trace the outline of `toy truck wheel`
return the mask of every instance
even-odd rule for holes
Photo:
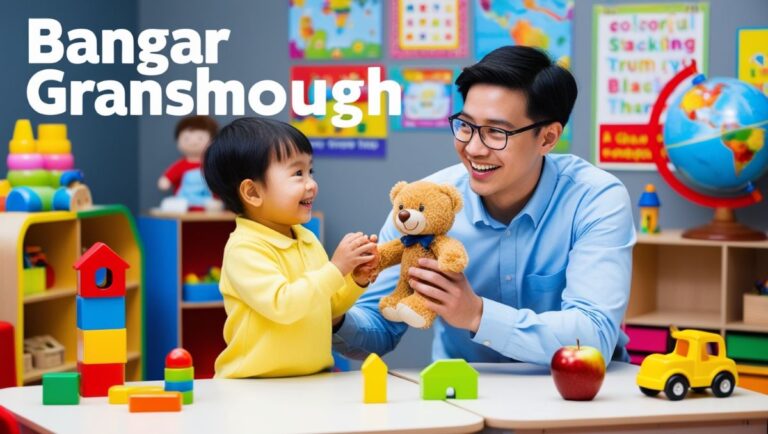
[[[661,391],[647,388],[640,386],[639,388],[644,395],[651,397],[657,396],[660,392]]]
[[[684,376],[680,375],[673,375],[667,380],[664,391],[666,395],[670,401],[678,401],[684,399],[687,394],[689,387],[689,382]]]
[[[735,377],[729,372],[725,371],[718,374],[713,381],[712,386],[712,390],[714,395],[721,398],[730,396],[735,388]]]

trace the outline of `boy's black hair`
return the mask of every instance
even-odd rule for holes
[[[311,143],[298,129],[284,122],[265,118],[247,117],[238,119],[223,127],[206,151],[203,160],[203,171],[206,182],[213,193],[222,199],[226,208],[237,214],[242,214],[244,209],[239,196],[239,186],[244,179],[264,182],[267,169],[272,160],[281,161],[292,156],[296,152],[309,155],[313,153]]]
[[[577,96],[577,87],[575,79],[569,71],[553,62],[547,54],[539,49],[519,45],[501,47],[489,53],[479,62],[463,69],[455,82],[465,102],[470,88],[476,84],[489,84],[498,85],[523,92],[527,99],[526,115],[535,122],[549,120],[557,121],[565,128]]]

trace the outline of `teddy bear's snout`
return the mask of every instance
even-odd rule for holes
[[[409,219],[411,215],[409,211],[405,210],[403,210],[398,212],[398,218],[401,222],[405,223]]]

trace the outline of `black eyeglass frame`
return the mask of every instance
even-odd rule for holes
[[[463,113],[457,113],[448,117],[449,125],[454,136],[460,143],[469,143],[473,137],[476,130],[483,145],[493,150],[504,150],[508,143],[508,138],[510,137],[556,121],[550,120],[539,121],[524,127],[514,130],[508,130],[498,127],[485,125],[479,126],[458,117]],[[505,134],[505,142],[503,147],[499,148],[490,146],[483,140],[483,135],[479,133],[480,129],[485,127],[501,131]],[[455,130],[454,129],[454,120],[458,120],[468,125],[471,129],[471,131],[469,139],[465,141],[458,138]]]

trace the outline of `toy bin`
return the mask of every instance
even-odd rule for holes
[[[209,302],[222,301],[223,298],[219,290],[219,282],[212,282],[210,283],[187,283],[182,285],[182,299],[186,302]]]
[[[743,307],[744,305],[744,322],[748,324],[768,325],[768,296],[764,295],[750,294],[744,294]]]

